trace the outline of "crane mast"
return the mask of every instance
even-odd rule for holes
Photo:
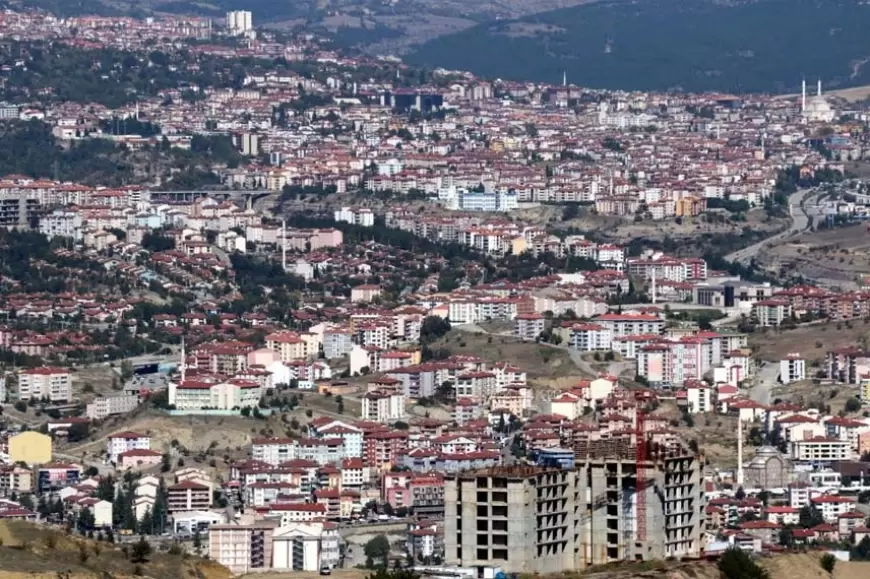
[[[646,501],[646,496],[647,478],[645,470],[648,457],[648,450],[647,439],[645,429],[645,413],[640,409],[638,409],[635,425],[636,447],[636,510],[637,532],[637,542],[642,543],[646,541],[647,523],[646,518],[647,514]]]

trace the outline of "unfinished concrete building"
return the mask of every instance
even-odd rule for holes
[[[527,572],[556,572],[573,568],[575,557],[575,519],[577,491],[577,472],[528,466],[498,467],[461,473],[445,482],[445,557],[449,562],[465,567],[481,567],[500,564],[506,571]]]
[[[703,466],[701,458],[680,443],[667,446],[652,445],[642,470],[645,481],[644,501],[638,501],[636,449],[629,437],[591,442],[578,441],[574,448],[578,471],[584,471],[585,496],[593,498],[586,504],[586,512],[580,525],[580,541],[582,546],[578,563],[580,568],[617,561],[663,559],[669,557],[698,557],[701,553],[704,528],[704,511]],[[638,505],[645,502],[646,516],[646,530],[640,534],[637,524]]]
[[[699,557],[702,548],[704,498],[701,459],[680,445],[650,448],[649,458],[643,465],[646,501],[637,501],[637,467],[630,439],[578,443],[576,468],[572,470],[525,466],[497,467],[460,473],[445,481],[445,557],[447,562],[464,567],[501,566],[505,571],[552,573],[619,561],[663,559],[667,557]],[[637,523],[638,503],[646,503],[646,531],[639,534]]]

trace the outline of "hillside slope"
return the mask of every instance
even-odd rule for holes
[[[838,562],[832,576],[823,571],[819,563],[820,554],[816,553],[782,555],[762,560],[762,565],[771,572],[771,579],[864,579],[870,576],[870,562],[854,562],[846,563]],[[670,565],[661,564],[662,568],[657,570],[640,571],[622,570],[617,569],[584,574],[582,579],[721,579],[715,564],[704,562]]]
[[[661,90],[679,88],[690,91],[769,92],[780,93],[798,89],[803,75],[812,80],[820,77],[828,88],[870,83],[870,73],[864,65],[870,55],[870,38],[864,32],[870,22],[870,6],[860,0],[758,0],[750,2],[716,2],[712,0],[645,0],[639,3],[626,0],[605,0],[596,3],[545,13],[523,19],[484,24],[462,32],[429,41],[405,59],[413,64],[468,70],[487,77],[560,83],[564,69],[570,82],[583,86],[636,90]]]
[[[144,563],[134,563],[125,554],[121,545],[85,539],[43,526],[17,521],[0,521],[0,579],[75,579],[92,578],[105,579],[131,577],[135,575],[157,579],[229,579],[233,576],[225,567],[213,562],[193,557],[153,552]]]

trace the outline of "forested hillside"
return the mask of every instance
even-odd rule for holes
[[[822,78],[828,88],[870,83],[870,71],[862,64],[870,58],[870,5],[859,0],[760,0],[738,3],[714,2],[710,0],[645,0],[637,2],[606,0],[596,3],[541,14],[526,19],[487,24],[428,42],[406,59],[412,64],[464,69],[489,77],[559,82],[565,69],[571,82],[586,86],[646,90],[666,89],[777,92],[792,91],[800,86],[801,77]]]

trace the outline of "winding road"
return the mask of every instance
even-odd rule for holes
[[[817,188],[811,188],[795,194],[799,196],[796,203],[790,203],[790,212],[792,219],[792,224],[788,229],[752,245],[729,254],[725,258],[729,261],[736,262],[746,265],[751,262],[764,247],[778,242],[788,237],[804,231],[809,228],[810,222],[809,217],[816,214],[808,209],[806,202],[812,197],[821,194]]]

